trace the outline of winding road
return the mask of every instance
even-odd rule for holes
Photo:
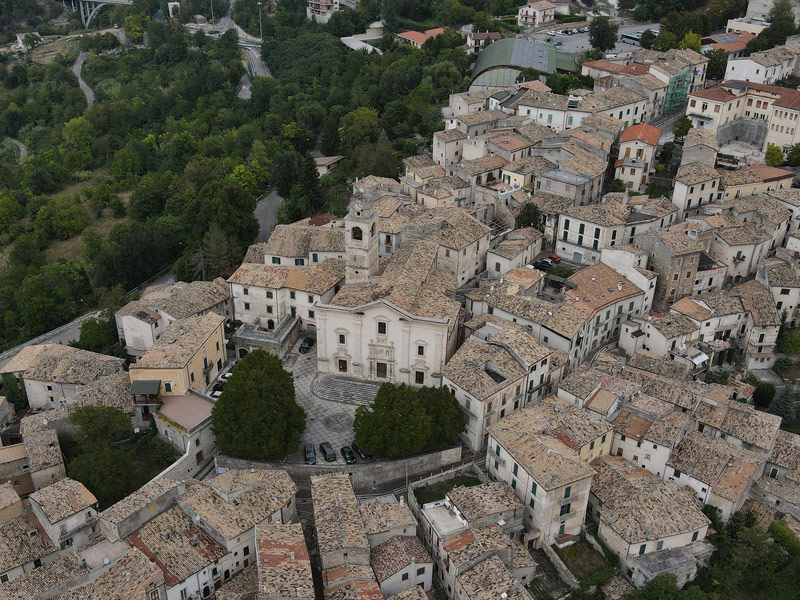
[[[86,97],[88,106],[88,108],[91,108],[94,102],[95,95],[93,91],[81,77],[81,72],[86,56],[86,52],[81,51],[72,69],[78,80],[80,88]]]
[[[26,146],[20,141],[14,138],[8,137],[7,139],[18,148],[19,152],[17,159],[18,161],[24,159],[28,156],[28,152]]]

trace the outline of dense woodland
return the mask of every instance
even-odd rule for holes
[[[402,157],[414,152],[440,125],[440,108],[450,93],[465,88],[468,63],[459,35],[449,31],[420,52],[384,41],[384,56],[350,52],[325,26],[304,20],[304,2],[284,2],[274,15],[264,19],[274,34],[262,51],[275,79],[256,79],[249,102],[236,97],[244,68],[233,30],[216,40],[199,33],[191,37],[181,25],[148,18],[158,4],[145,2],[109,9],[103,19],[122,23],[132,41],[147,35],[149,45],[123,48],[111,34],[82,40],[79,46],[88,52],[82,75],[97,95],[90,110],[71,70],[78,48],[46,65],[33,61],[29,53],[19,61],[0,54],[0,133],[26,143],[30,157],[19,164],[9,143],[0,152],[0,313],[0,338],[9,346],[56,327],[97,304],[105,290],[119,284],[129,290],[175,260],[177,275],[185,279],[229,274],[257,234],[259,226],[253,215],[256,199],[271,186],[287,199],[279,209],[279,220],[288,222],[325,209],[342,210],[346,196],[345,178],[368,174],[397,175]],[[348,159],[336,173],[320,183],[308,152],[317,147],[325,154],[343,153]]]

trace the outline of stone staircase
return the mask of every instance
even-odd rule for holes
[[[380,384],[330,374],[326,374],[316,378],[312,384],[311,390],[314,395],[324,400],[356,405],[367,405],[371,403],[378,391]]]

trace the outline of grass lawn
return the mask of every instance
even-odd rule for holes
[[[451,479],[435,484],[423,487],[415,491],[417,502],[421,505],[444,499],[445,495],[456,486],[465,486],[470,487],[480,484],[480,480],[477,477],[469,475],[460,475]]]
[[[581,580],[600,567],[605,565],[607,561],[603,555],[599,553],[585,540],[581,539],[580,541],[563,549],[554,548],[557,553],[577,579]]]
[[[73,37],[69,39],[63,38],[38,46],[31,51],[31,59],[35,62],[42,64],[49,64],[60,54],[69,55],[73,50],[77,49],[78,41],[78,37]]]
[[[662,187],[654,185],[650,185],[647,189],[647,195],[653,198],[663,197],[672,198],[672,193],[670,189],[666,187]]]

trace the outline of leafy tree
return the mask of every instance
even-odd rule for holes
[[[105,442],[111,443],[121,440],[130,435],[131,429],[131,423],[129,417],[118,408],[106,406],[86,406],[76,409],[70,416],[70,421],[78,428],[74,438],[80,445],[93,444]]]
[[[656,39],[653,43],[652,48],[659,51],[666,51],[673,48],[677,48],[678,44],[678,39],[673,33],[665,29],[662,29]]]
[[[71,344],[72,346],[86,350],[98,353],[124,357],[126,353],[120,344],[115,320],[106,316],[101,316],[96,318],[92,317],[84,321],[81,325],[79,339]]]
[[[724,50],[710,50],[705,53],[705,56],[710,59],[707,68],[707,78],[716,80],[720,80],[724,78],[728,59],[728,53]]]
[[[767,382],[759,382],[756,386],[753,396],[754,404],[757,406],[764,408],[768,407],[771,403],[776,393],[776,389],[774,384]]]
[[[625,192],[627,188],[625,184],[622,180],[618,179],[613,179],[607,186],[607,193],[618,193]]]
[[[568,278],[575,273],[575,269],[572,268],[563,264],[556,264],[548,271],[548,275],[552,275],[564,278]]]
[[[669,163],[673,155],[675,150],[675,146],[674,142],[666,142],[662,147],[662,151],[660,160],[665,164]]]
[[[640,43],[641,47],[647,49],[651,49],[656,39],[656,34],[650,29],[646,29],[642,34],[640,39]]]
[[[775,397],[769,405],[768,412],[782,417],[784,423],[790,423],[795,420],[796,412],[796,397],[790,386],[786,386],[779,395]]]
[[[296,451],[305,428],[306,418],[305,412],[296,402],[292,375],[284,369],[279,358],[262,350],[257,350],[240,359],[212,411],[212,429],[218,447],[222,453],[236,456],[258,458],[280,456]]]
[[[587,75],[567,74],[559,74],[555,73],[547,76],[546,83],[551,89],[554,94],[566,95],[572,90],[581,88],[588,89],[593,89],[594,81],[592,77]]]
[[[684,36],[679,44],[679,49],[690,49],[694,50],[699,53],[701,49],[701,38],[700,34],[695,33],[690,30]]]
[[[194,277],[203,280],[211,280],[217,277],[227,278],[234,272],[241,260],[241,254],[235,244],[228,239],[217,223],[213,223],[205,235],[201,244],[193,256]]]
[[[675,136],[679,138],[685,138],[691,128],[693,128],[693,125],[691,121],[688,117],[684,115],[677,121],[673,129]]]
[[[541,214],[537,206],[531,202],[524,204],[517,217],[516,222],[518,227],[532,227],[538,229],[541,227]]]
[[[800,144],[794,144],[789,150],[787,154],[787,160],[791,166],[800,166]]]
[[[365,451],[379,456],[392,457],[404,456],[422,451],[428,444],[432,436],[433,426],[430,416],[423,405],[417,392],[410,386],[384,383],[381,387],[372,403],[368,406],[361,406],[356,409],[354,428],[356,441]]]
[[[432,430],[428,442],[428,446],[446,446],[454,444],[458,441],[460,434],[464,431],[465,423],[464,415],[455,397],[445,387],[421,387],[417,392],[418,397],[430,418]]]
[[[17,378],[14,374],[8,373],[2,374],[3,392],[8,402],[12,404],[17,412],[26,409],[28,405],[26,390],[22,381]]]
[[[618,24],[610,22],[609,18],[605,16],[600,16],[594,18],[591,22],[589,28],[589,40],[592,47],[605,51],[614,48],[618,39]]]
[[[364,144],[377,142],[380,133],[380,129],[377,110],[366,107],[361,107],[349,113],[342,119],[340,135],[340,143],[343,153],[349,156],[353,154],[355,149]]]
[[[779,374],[787,373],[793,366],[793,362],[789,357],[783,356],[776,359],[773,367],[773,371]]]
[[[355,155],[357,167],[356,172],[358,176],[372,175],[384,177],[396,178],[400,172],[401,160],[390,144],[386,143],[380,143],[376,144],[365,144],[356,149]]]
[[[96,497],[101,507],[106,507],[125,496],[131,488],[130,453],[128,448],[113,448],[109,442],[105,441],[94,444],[83,451],[68,464],[67,470],[70,477],[86,485]]]
[[[752,52],[766,50],[785,43],[787,37],[793,35],[798,31],[794,21],[792,3],[788,0],[775,0],[769,15],[770,26],[760,32],[757,37],[749,41],[747,45],[747,51]]]
[[[778,145],[770,144],[767,149],[765,155],[765,162],[768,166],[777,167],[782,165],[784,161],[784,155],[782,150]]]
[[[539,80],[541,73],[540,71],[531,67],[529,67],[522,70],[517,77],[516,81],[519,83],[522,82]]]

